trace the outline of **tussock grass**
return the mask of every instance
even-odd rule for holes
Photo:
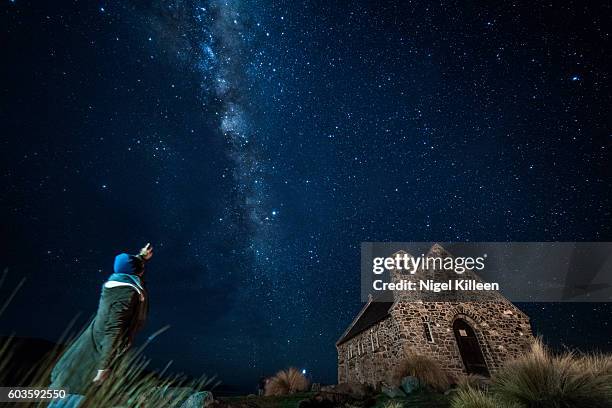
[[[392,385],[397,386],[401,385],[402,378],[409,376],[417,378],[422,386],[431,388],[436,391],[443,392],[450,388],[450,380],[448,374],[443,370],[435,359],[427,356],[409,353],[399,364],[394,371],[391,377],[390,381]]]
[[[541,341],[537,339],[532,346],[531,352],[509,363],[494,377],[492,390],[501,400],[518,403],[525,407],[534,408],[612,408],[612,357],[601,355],[581,356],[571,352],[567,352],[560,355],[554,355],[543,345]]]
[[[388,401],[384,403],[383,408],[404,408],[404,403],[403,403],[399,401]]]
[[[457,391],[451,403],[451,408],[521,408],[521,406],[515,404],[503,402],[496,399],[492,396],[484,392],[484,391],[469,387],[460,389]]]
[[[579,368],[583,370],[591,372],[595,375],[610,376],[612,375],[612,356],[608,355],[600,354],[587,354],[581,356],[578,360]]]
[[[452,408],[477,408],[500,407],[535,408],[612,408],[612,356],[600,354],[583,355],[572,352],[567,352],[557,355],[550,352],[538,338],[533,344],[530,352],[515,360],[508,363],[494,376],[488,393],[468,385],[459,389],[451,404]]]
[[[172,375],[165,377],[160,377],[157,373],[146,370],[149,364],[149,360],[143,357],[139,350],[121,359],[115,366],[115,369],[111,372],[111,376],[98,387],[93,386],[88,390],[83,408],[105,406],[138,407],[178,407],[193,394],[199,390],[210,389],[213,379],[203,377],[198,380],[190,381],[180,375]]]
[[[280,396],[293,394],[298,392],[302,392],[308,390],[309,383],[305,376],[300,371],[293,367],[277,372],[273,377],[269,378],[265,386],[265,396]]]

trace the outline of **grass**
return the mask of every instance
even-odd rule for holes
[[[431,357],[415,354],[408,354],[400,363],[394,371],[390,383],[395,386],[400,386],[402,378],[409,376],[417,378],[421,385],[439,392],[444,392],[450,388],[450,382],[448,374],[442,369],[437,361]]]
[[[306,391],[308,390],[309,382],[303,374],[298,369],[291,367],[285,370],[281,370],[272,377],[267,380],[265,387],[265,396],[281,396],[293,394]]]
[[[466,387],[458,390],[452,400],[451,408],[520,408],[519,405],[504,402],[497,399],[493,396],[484,392],[484,391],[470,387]]]
[[[502,400],[519,403],[524,406],[538,408],[604,408],[612,406],[612,376],[609,369],[611,358],[602,355],[580,356],[568,351],[560,356],[552,355],[540,341],[536,341],[530,353],[508,364],[495,378],[493,384],[493,390]]]
[[[612,356],[600,354],[584,355],[568,352],[556,355],[551,352],[537,339],[529,353],[509,363],[494,376],[488,394],[471,386],[462,388],[453,399],[452,408],[477,408],[493,406],[527,408],[612,408]]]
[[[405,402],[400,400],[390,400],[385,403],[384,402],[383,408],[404,408]]]
[[[203,377],[198,380],[191,381],[179,375],[159,376],[156,372],[146,370],[150,361],[141,355],[141,349],[121,359],[115,366],[110,378],[103,382],[99,388],[91,387],[86,395],[86,402],[81,406],[84,408],[105,406],[138,407],[178,407],[195,392],[210,388],[211,382],[208,378]]]

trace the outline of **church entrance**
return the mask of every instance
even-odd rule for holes
[[[460,353],[462,359],[468,374],[476,374],[488,377],[489,373],[479,342],[474,331],[466,321],[458,318],[453,324],[453,329]]]

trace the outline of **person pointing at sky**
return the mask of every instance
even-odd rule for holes
[[[103,285],[96,315],[80,336],[67,348],[54,367],[51,374],[51,387],[65,389],[71,396],[69,400],[57,401],[50,407],[77,407],[89,387],[93,385],[99,385],[111,375],[114,363],[131,347],[134,337],[144,324],[148,310],[148,296],[144,282],[145,264],[153,257],[153,248],[148,242],[136,256],[123,253],[116,256],[114,262],[114,272]]]

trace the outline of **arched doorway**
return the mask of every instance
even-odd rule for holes
[[[462,359],[465,367],[468,374],[477,374],[489,377],[489,372],[487,368],[484,356],[474,330],[472,328],[465,320],[457,319],[453,324],[453,329],[460,353]]]

